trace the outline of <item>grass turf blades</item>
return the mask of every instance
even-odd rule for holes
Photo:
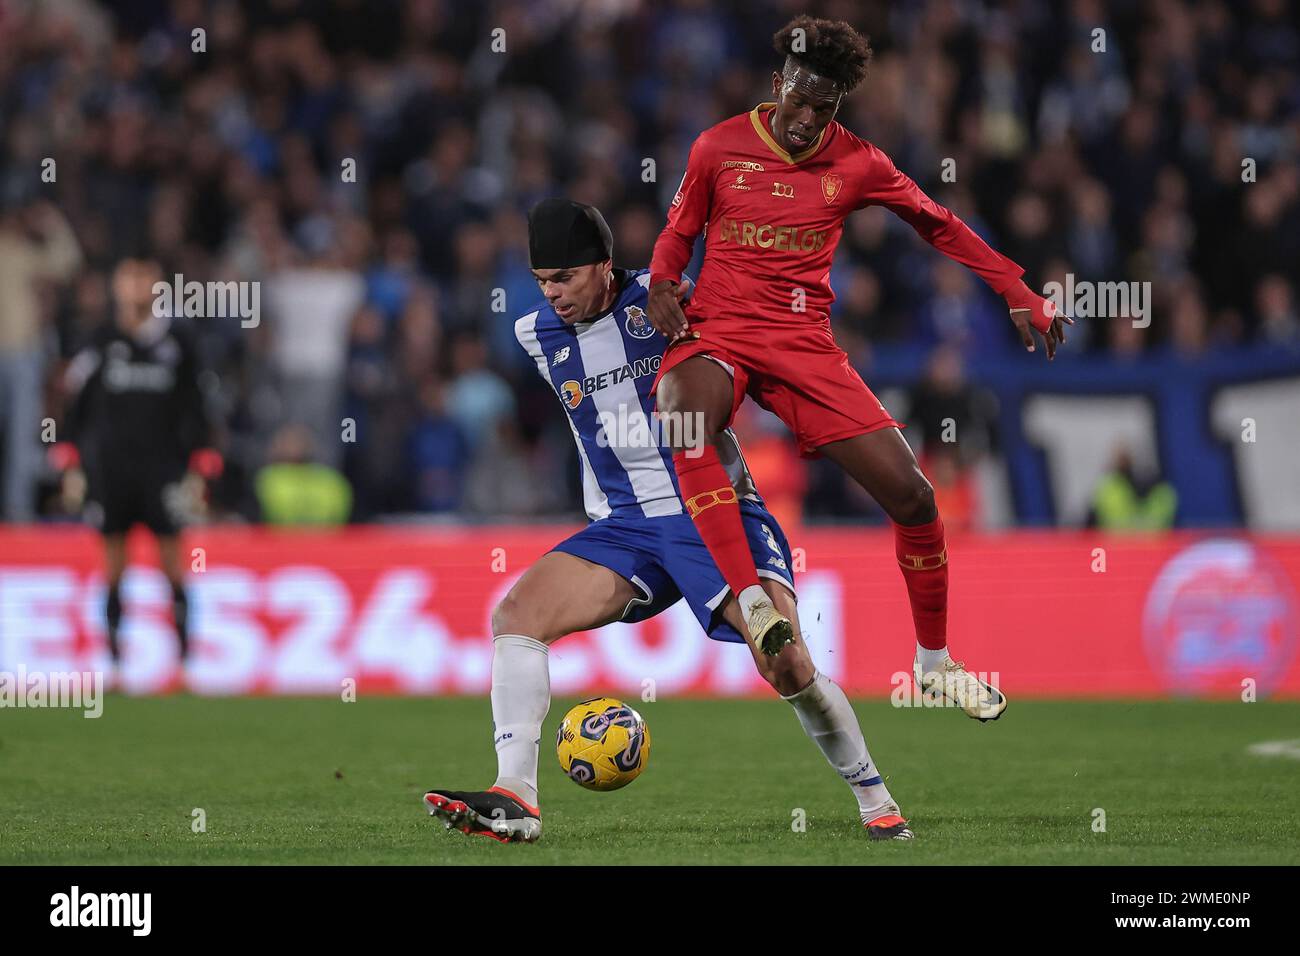
[[[423,810],[419,796],[431,786],[485,790],[495,777],[489,705],[485,698],[217,699],[182,696],[146,699],[109,696],[100,720],[69,710],[3,710],[0,718],[0,864],[871,864],[1294,864],[1300,861],[1300,760],[1248,754],[1250,744],[1298,736],[1300,703],[1019,701],[1009,718],[984,727],[952,709],[895,709],[885,700],[855,701],[869,744],[918,839],[909,843],[869,842],[849,792],[801,730],[789,707],[776,700],[635,702],[656,737],[649,769],[629,787],[610,794],[590,793],[564,778],[553,755],[554,728],[576,697],[556,696],[543,729],[540,778],[544,833],[537,845],[508,845],[443,831]],[[193,832],[194,809],[203,810],[207,832]],[[1105,832],[1094,832],[1095,809],[1105,811]]]

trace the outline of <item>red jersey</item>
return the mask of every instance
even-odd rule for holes
[[[954,260],[972,269],[999,294],[1016,284],[1024,269],[995,251],[949,210],[934,202],[880,150],[833,121],[807,150],[792,157],[773,139],[768,122],[775,103],[766,103],[704,131],[691,148],[687,169],[668,214],[667,225],[657,240],[651,265],[651,282],[677,281],[690,258],[695,237],[706,232],[706,252],[696,290],[686,309],[689,319],[754,319],[797,325],[828,322],[833,295],[829,272],[846,216],[873,203],[884,206],[911,225],[926,241]]]

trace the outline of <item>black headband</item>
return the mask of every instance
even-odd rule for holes
[[[566,199],[554,198],[541,201],[529,213],[529,242],[530,264],[532,269],[563,269],[599,262],[612,258],[613,246],[612,232],[598,209]]]

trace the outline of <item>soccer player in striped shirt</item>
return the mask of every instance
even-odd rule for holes
[[[612,623],[645,621],[683,598],[709,638],[747,645],[761,675],[793,707],[802,727],[849,786],[857,802],[860,820],[873,840],[909,840],[913,835],[870,755],[856,717],[841,687],[816,668],[798,634],[775,655],[764,655],[742,636],[746,626],[730,591],[682,506],[669,452],[653,428],[651,387],[667,342],[644,317],[649,273],[613,268],[612,234],[598,210],[562,198],[540,202],[529,217],[530,260],[545,301],[515,322],[516,337],[563,404],[578,448],[589,526],[559,544],[529,568],[492,613],[494,644],[491,697],[499,776],[488,791],[429,790],[423,798],[427,811],[449,827],[507,842],[532,842],[541,836],[537,772],[541,727],[550,704],[549,645],[567,635]],[[757,493],[732,432],[724,429],[709,444],[720,456],[731,497],[739,501],[741,531],[770,601],[797,625],[791,552],[782,530]]]

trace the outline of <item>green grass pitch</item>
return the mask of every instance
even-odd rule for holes
[[[851,795],[802,732],[790,708],[776,699],[733,701],[665,700],[637,705],[652,730],[648,771],[626,789],[608,794],[586,792],[561,775],[552,748],[556,725],[575,698],[556,698],[543,730],[541,776],[544,834],[538,845],[508,845],[446,831],[425,813],[418,798],[430,786],[481,790],[495,775],[486,699],[207,699],[188,696],[146,699],[109,696],[97,721],[68,710],[0,710],[0,864],[757,864],[780,863],[890,864],[1295,864],[1300,862],[1300,760],[1251,755],[1249,744],[1298,736],[1300,702],[1013,702],[1002,721],[984,726],[951,709],[894,709],[883,699],[855,703],[873,753],[918,837],[913,843],[873,843],[861,832]],[[192,832],[193,809],[206,814],[206,832]],[[1094,832],[1094,807],[1105,811],[1105,832]],[[796,810],[806,814],[806,830],[795,831]]]

